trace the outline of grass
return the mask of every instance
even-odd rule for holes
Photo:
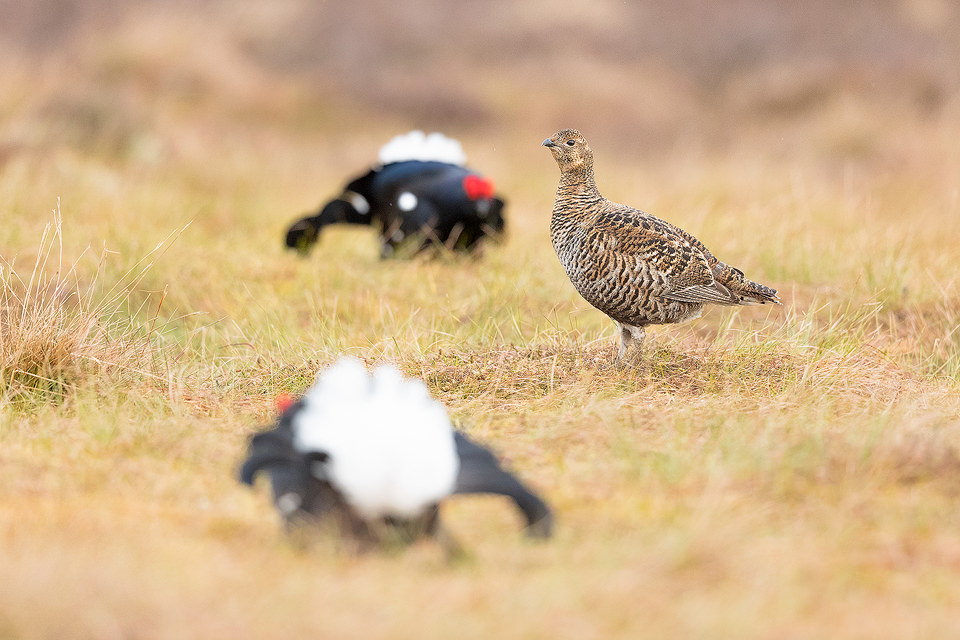
[[[157,245],[153,253],[142,259],[108,289],[101,280],[101,271],[108,256],[104,252],[92,273],[80,274],[79,260],[70,267],[63,264],[62,221],[58,208],[42,233],[34,264],[27,269],[19,269],[14,262],[3,262],[0,277],[2,288],[0,297],[0,407],[30,410],[46,403],[62,404],[79,387],[114,386],[127,387],[147,378],[158,378],[157,361],[164,356],[155,314],[148,324],[136,321],[149,300],[145,297],[139,309],[130,309],[130,290],[137,289],[156,256],[171,238]],[[161,294],[157,310],[164,302]]]
[[[115,41],[101,68],[81,59],[77,93],[51,111],[32,107],[60,90],[51,78],[10,75],[0,114],[3,140],[34,131],[30,144],[0,145],[0,206],[19,222],[0,226],[2,343],[0,416],[0,638],[255,638],[288,635],[345,638],[676,638],[950,638],[960,631],[954,607],[960,596],[960,294],[958,288],[957,120],[948,107],[938,116],[849,96],[788,117],[730,119],[727,146],[698,148],[688,142],[656,152],[595,142],[599,187],[612,199],[642,206],[692,231],[719,256],[780,291],[784,306],[711,310],[692,324],[650,330],[644,359],[633,369],[610,366],[616,350],[613,325],[576,295],[552,253],[547,230],[557,168],[537,144],[549,133],[502,112],[496,125],[465,130],[464,148],[508,196],[509,237],[477,259],[452,257],[381,263],[372,234],[362,229],[331,229],[308,260],[282,251],[284,226],[333,191],[397,130],[389,115],[356,133],[331,125],[337,104],[317,105],[324,118],[306,122],[311,97],[286,84],[269,94],[263,78],[243,76],[234,91],[204,85],[203,68],[190,71],[200,103],[169,98],[163,56],[142,45],[128,56]],[[235,480],[249,434],[272,420],[274,395],[299,393],[341,353],[396,365],[424,381],[466,431],[498,452],[517,473],[546,496],[557,512],[557,537],[535,545],[520,536],[518,515],[497,498],[467,498],[446,504],[443,515],[471,555],[451,565],[435,545],[421,544],[401,554],[344,555],[332,545],[301,551],[282,538],[265,486],[251,492]],[[490,88],[508,110],[512,84]],[[98,80],[125,99],[95,98]]]

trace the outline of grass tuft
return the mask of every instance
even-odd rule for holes
[[[143,379],[162,380],[163,342],[157,327],[157,315],[163,302],[163,293],[152,317],[144,323],[135,320],[137,313],[130,314],[128,295],[137,285],[172,238],[165,240],[109,287],[103,282],[102,271],[108,252],[104,251],[91,278],[83,279],[79,269],[80,259],[65,268],[62,239],[62,220],[58,206],[53,220],[44,228],[32,266],[20,270],[14,260],[0,262],[0,407],[30,409],[46,403],[61,404],[77,387],[95,387],[123,381],[127,383]]]

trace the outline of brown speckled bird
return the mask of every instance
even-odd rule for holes
[[[603,197],[596,186],[593,168],[593,152],[581,134],[575,129],[563,129],[542,142],[549,149],[560,167],[561,175],[550,225],[552,244],[572,284],[589,303],[610,317],[618,327],[620,335],[619,359],[623,358],[633,340],[642,348],[646,325],[676,323],[700,317],[704,304],[741,305],[780,303],[776,290],[746,279],[742,271],[718,260],[700,241],[681,229],[640,210],[613,202]]]

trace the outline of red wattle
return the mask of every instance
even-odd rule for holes
[[[290,393],[282,392],[275,397],[274,402],[275,407],[281,414],[286,412],[295,402],[294,398]]]
[[[494,186],[492,181],[483,177],[475,175],[467,175],[463,181],[463,187],[467,197],[472,200],[487,199],[493,197],[494,193]]]

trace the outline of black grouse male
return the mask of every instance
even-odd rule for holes
[[[443,405],[430,397],[427,388],[418,380],[404,378],[392,365],[379,366],[371,376],[358,360],[345,357],[319,375],[316,383],[301,399],[284,410],[276,427],[253,436],[248,457],[241,470],[241,481],[252,485],[256,474],[264,470],[270,475],[275,503],[288,527],[328,522],[346,539],[366,549],[387,542],[410,543],[423,536],[437,537],[453,552],[457,548],[439,525],[439,503],[452,495],[478,493],[502,494],[511,498],[526,518],[528,535],[543,538],[552,534],[552,514],[545,503],[500,466],[493,454],[453,428]]]
[[[466,159],[459,142],[436,132],[426,136],[420,130],[396,137],[381,148],[378,163],[364,174],[349,181],[340,195],[323,206],[318,214],[303,218],[292,225],[286,234],[286,245],[305,255],[318,240],[323,226],[336,223],[371,225],[379,227],[382,258],[408,256],[438,244],[454,251],[472,252],[486,236],[497,236],[504,231],[503,199],[496,195],[491,180],[464,166]]]
[[[623,358],[633,340],[641,349],[646,325],[676,323],[700,317],[704,304],[737,305],[780,303],[776,290],[746,279],[742,271],[720,261],[698,240],[687,232],[648,213],[608,200],[601,195],[595,183],[592,151],[581,134],[576,129],[564,129],[543,141],[542,146],[549,148],[559,166],[561,174],[550,226],[552,244],[572,284],[589,303],[609,316],[618,327],[620,336],[619,359]]]

